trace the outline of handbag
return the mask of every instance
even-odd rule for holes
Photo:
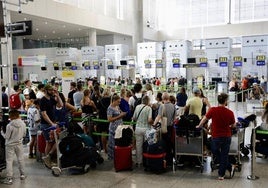
[[[168,132],[167,127],[167,118],[165,114],[166,114],[165,104],[163,104],[162,112],[162,116],[160,121],[161,125],[161,130],[162,134],[164,134]]]

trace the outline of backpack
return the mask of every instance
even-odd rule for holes
[[[80,137],[72,135],[70,135],[62,139],[60,143],[59,144],[59,149],[62,155],[67,155],[69,156],[74,154],[80,151],[84,148],[84,145],[82,139]]]
[[[9,100],[10,98],[9,104],[10,102],[10,108],[13,109],[19,109],[21,106],[22,105],[19,94],[11,94]]]
[[[142,102],[142,101],[143,93],[141,98],[137,98],[134,94],[133,98],[135,99],[135,101],[133,106],[133,110],[132,108],[133,112],[134,112],[137,105],[141,104]]]

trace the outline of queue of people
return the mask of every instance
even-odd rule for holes
[[[160,122],[163,117],[167,117],[167,133],[163,133],[162,137],[166,144],[167,160],[167,165],[171,165],[174,154],[174,142],[172,142],[172,134],[174,121],[182,115],[189,114],[196,114],[201,121],[198,127],[205,126],[209,129],[212,137],[212,153],[217,156],[220,164],[219,175],[220,180],[224,179],[226,170],[230,170],[230,177],[234,176],[234,170],[226,159],[230,146],[231,139],[230,133],[231,129],[235,124],[233,113],[225,107],[228,101],[228,94],[219,94],[218,99],[219,107],[212,107],[200,88],[195,87],[193,90],[193,96],[188,97],[183,86],[175,97],[166,92],[158,92],[156,95],[148,82],[144,88],[140,82],[135,84],[132,91],[123,87],[118,94],[112,88],[108,87],[104,89],[96,82],[94,86],[83,87],[82,83],[70,82],[70,90],[65,101],[65,96],[59,91],[56,85],[44,84],[38,85],[38,91],[34,97],[28,79],[25,83],[26,88],[25,92],[17,91],[23,93],[25,100],[31,101],[27,107],[23,101],[23,109],[27,110],[28,123],[30,127],[31,142],[29,148],[29,158],[34,158],[36,151],[36,135],[39,128],[43,131],[46,141],[45,155],[42,159],[49,169],[54,165],[51,160],[55,154],[55,143],[50,137],[48,130],[52,127],[56,127],[59,120],[56,114],[57,110],[65,109],[66,113],[81,111],[84,116],[90,115],[94,113],[98,114],[100,119],[108,120],[108,123],[97,123],[95,131],[100,132],[104,135],[108,133],[108,137],[102,136],[95,141],[100,143],[103,150],[107,155],[109,160],[114,160],[114,150],[115,142],[114,138],[116,129],[118,125],[122,125],[124,121],[136,121],[134,148],[136,151],[136,162],[138,166],[142,166],[142,145],[145,140],[145,131]],[[90,134],[90,128],[88,124],[83,124],[84,133]],[[211,125],[208,125],[208,119],[212,119]],[[24,177],[24,171],[20,172]],[[225,114],[220,117],[219,114]],[[24,100],[22,96],[20,100]],[[140,99],[140,103],[136,102]]]

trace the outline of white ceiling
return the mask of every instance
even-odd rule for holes
[[[48,40],[59,39],[72,38],[83,37],[88,36],[88,33],[90,28],[73,24],[71,24],[59,21],[51,20],[44,18],[28,15],[22,13],[20,14],[17,12],[11,12],[11,21],[14,22],[28,20],[32,20],[32,35],[22,36],[26,39],[41,40]],[[97,34],[98,35],[102,35],[113,34],[112,32],[100,30],[96,30]]]

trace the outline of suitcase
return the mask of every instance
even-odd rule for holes
[[[159,142],[150,145],[146,142],[144,142],[143,147],[143,164],[145,168],[146,171],[152,171],[158,173],[160,173],[165,172],[166,168],[166,158],[165,145],[163,141],[159,141]]]
[[[117,146],[115,146],[114,153],[114,167],[116,172],[124,170],[132,170],[132,146],[123,147]]]
[[[42,161],[42,155],[46,154],[45,153],[46,141],[44,136],[43,135],[42,131],[38,131],[37,134],[37,143],[36,156],[36,160],[38,161]]]

